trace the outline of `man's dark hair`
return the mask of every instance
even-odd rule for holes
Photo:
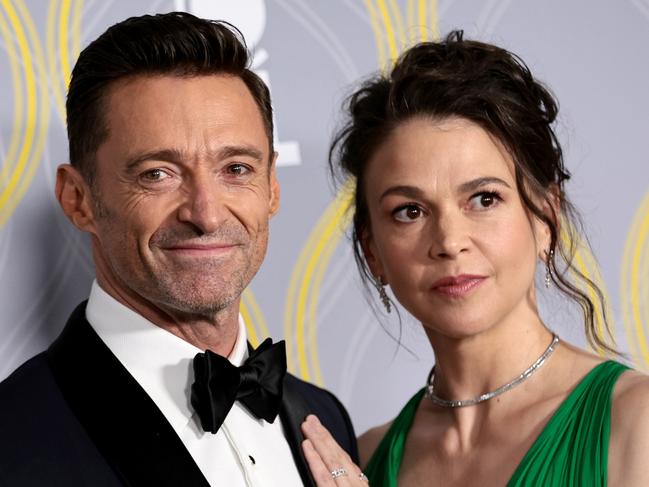
[[[73,70],[66,105],[70,163],[78,169],[89,183],[94,182],[95,170],[94,157],[100,144],[106,140],[109,130],[106,118],[106,96],[111,85],[118,80],[141,75],[158,75],[191,76],[218,74],[226,74],[240,77],[248,88],[260,111],[269,141],[270,152],[273,153],[273,126],[272,109],[269,91],[264,82],[249,68],[250,58],[243,36],[235,27],[226,22],[200,19],[188,13],[174,12],[172,13],[133,17],[112,26],[82,51]]]

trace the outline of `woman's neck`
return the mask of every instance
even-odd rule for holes
[[[427,333],[435,354],[436,361],[434,386],[437,396],[444,399],[457,400],[469,399],[494,390],[516,378],[540,357],[552,341],[552,334],[543,324],[538,315],[534,312],[517,314],[479,334],[465,337],[447,337],[427,328]]]
[[[535,310],[528,313],[520,313],[478,334],[465,337],[449,337],[435,332],[427,328],[427,333],[436,357],[434,388],[436,396],[450,400],[462,400],[471,399],[495,390],[516,378],[539,358],[552,342],[552,334],[544,325]],[[429,401],[425,401],[424,416],[433,424],[445,431],[439,439],[441,449],[451,455],[471,451],[480,440],[483,433],[489,434],[493,427],[538,399],[543,393],[538,380],[545,376],[549,365],[545,364],[524,382],[507,392],[507,400],[503,402],[504,395],[470,407],[447,408],[438,406]]]

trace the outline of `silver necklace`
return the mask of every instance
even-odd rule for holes
[[[425,390],[425,395],[436,405],[449,408],[456,408],[470,406],[489,400],[502,394],[517,386],[531,376],[537,369],[541,367],[546,360],[552,353],[559,342],[558,336],[553,333],[553,337],[549,346],[537,360],[528,368],[513,380],[494,390],[483,394],[474,398],[461,400],[448,400],[440,398],[435,394],[433,384],[434,378],[435,366],[431,371]]]

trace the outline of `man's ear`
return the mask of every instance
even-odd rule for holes
[[[279,209],[280,205],[280,186],[277,178],[276,169],[276,164],[278,153],[274,151],[272,158],[269,169],[270,197],[270,201],[269,203],[271,216],[275,215]]]
[[[78,170],[70,164],[61,164],[57,169],[55,195],[64,213],[73,224],[79,229],[93,234],[96,233],[95,222],[95,216],[93,210],[91,191],[89,186]]]
[[[377,249],[371,234],[370,230],[364,230],[359,237],[362,250],[370,271],[375,278],[380,279],[383,284],[388,284],[382,263],[378,255]]]

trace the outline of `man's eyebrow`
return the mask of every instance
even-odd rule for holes
[[[165,161],[173,163],[180,163],[183,159],[183,155],[180,151],[173,149],[161,149],[139,154],[127,160],[126,169],[131,170],[140,164],[146,161],[152,160]]]
[[[144,162],[152,160],[163,161],[180,164],[190,156],[176,149],[162,149],[152,151],[137,155],[129,159],[126,164],[127,170],[131,170]],[[207,154],[208,158],[214,160],[221,160],[233,157],[241,156],[245,156],[261,162],[263,158],[263,153],[254,147],[246,145],[236,145],[231,146],[226,146],[216,151],[212,151]]]
[[[465,193],[474,191],[482,187],[490,184],[494,184],[504,186],[511,189],[511,186],[505,181],[497,177],[481,177],[466,182],[459,185],[460,192],[465,192]]]
[[[216,156],[219,159],[224,159],[232,157],[241,156],[246,156],[261,162],[263,158],[263,153],[258,149],[252,146],[246,145],[238,145],[236,146],[227,146],[217,151]]]

